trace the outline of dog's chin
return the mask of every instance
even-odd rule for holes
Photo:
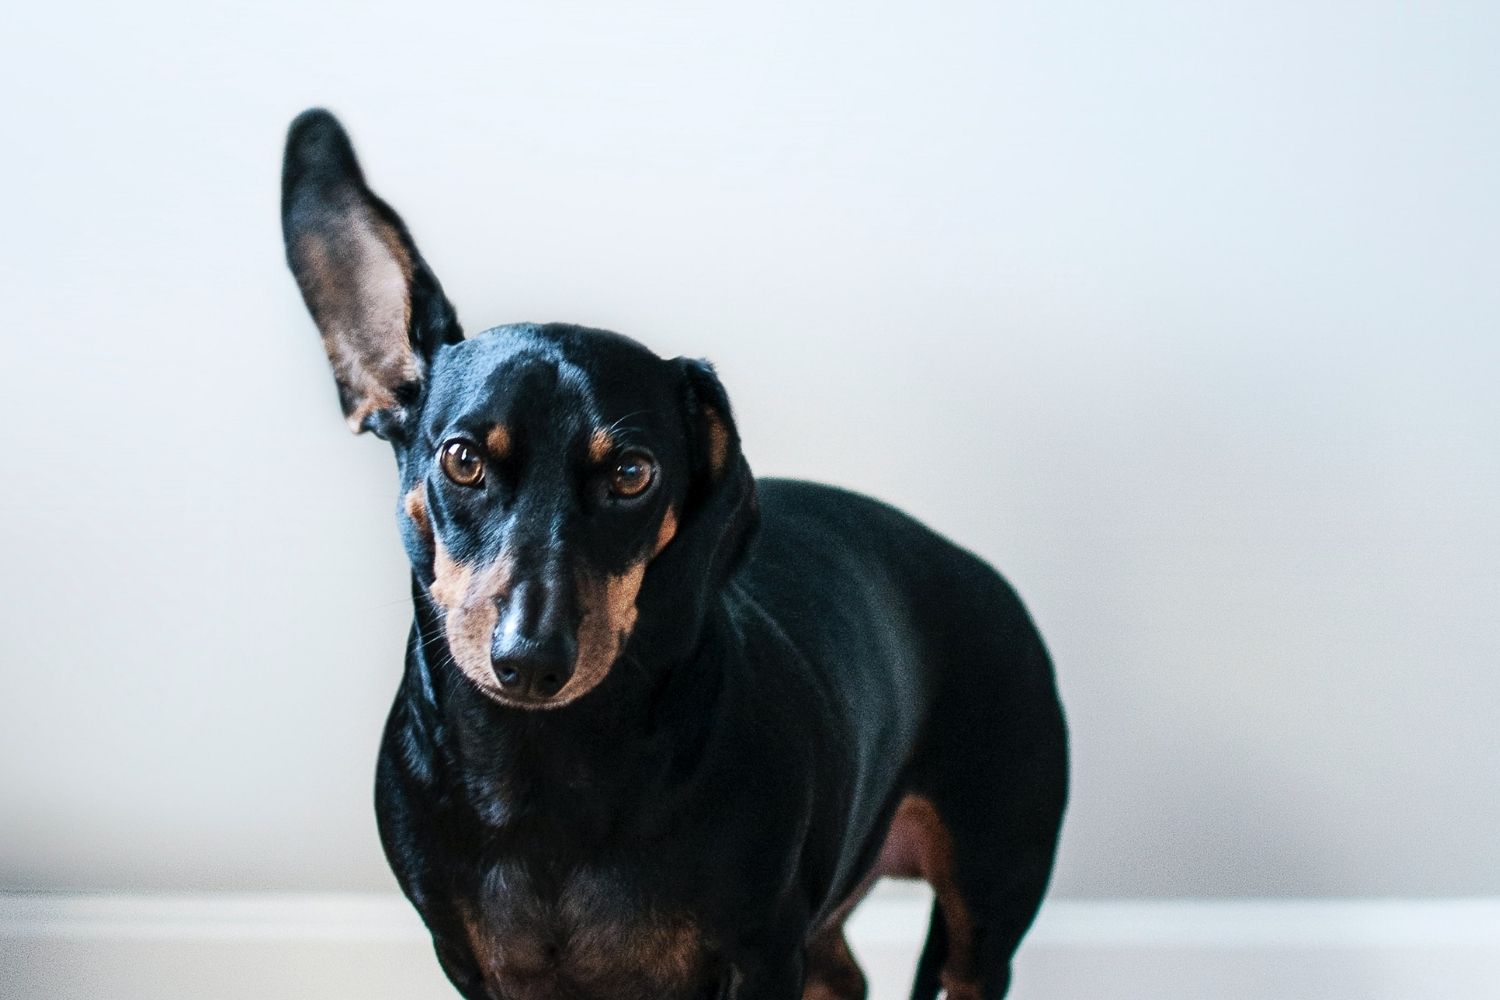
[[[506,707],[530,710],[553,710],[569,705],[597,685],[576,674],[556,693],[550,696],[537,696],[511,691],[501,686],[489,664],[458,656],[450,647],[451,660],[459,669],[466,681],[492,702]]]
[[[492,684],[481,689],[482,693],[493,702],[507,707],[527,710],[542,711],[560,708],[572,702],[577,697],[568,690],[569,684],[552,697],[539,697],[528,695],[513,694]]]

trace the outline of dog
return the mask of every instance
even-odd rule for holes
[[[984,562],[884,503],[827,486],[751,476],[726,391],[708,362],[661,358],[627,336],[562,324],[500,326],[465,340],[454,311],[398,215],[368,188],[346,132],[329,112],[313,108],[291,123],[283,162],[282,217],[287,260],[327,351],[347,425],[391,443],[400,479],[399,525],[412,570],[413,628],[378,760],[376,802],[381,843],[401,887],[430,930],[442,970],[468,1000],[854,1000],[868,988],[843,934],[844,919],[881,876],[926,879],[936,895],[911,997],[999,998],[1008,991],[1012,957],[1049,883],[1067,792],[1067,734],[1048,653],[1014,590]]]

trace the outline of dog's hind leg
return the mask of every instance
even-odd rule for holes
[[[883,859],[892,875],[920,877],[932,886],[935,897],[928,937],[920,957],[911,995],[914,1000],[933,1000],[941,991],[948,1000],[1000,1000],[1009,987],[1011,957],[1034,916],[1045,890],[1051,859],[1050,850],[1028,863],[1024,846],[1013,841],[1003,828],[987,827],[977,836],[961,816],[952,820],[929,796],[911,793],[901,803]]]
[[[1067,791],[1066,733],[1048,658],[1037,633],[1008,585],[969,588],[969,598],[950,610],[949,625],[934,644],[938,690],[928,726],[912,762],[909,790],[891,837],[905,830],[908,866],[932,885],[936,894],[935,918],[941,918],[941,932],[934,926],[920,966],[912,997],[927,1000],[935,996],[934,975],[950,1000],[999,1000],[1009,988],[1012,957],[1039,909],[1050,878]]]
[[[1053,854],[1052,837],[1034,838],[1019,835],[1006,823],[968,827],[966,815],[954,815],[948,825],[953,844],[953,882],[951,889],[963,914],[962,930],[967,936],[962,949],[952,948],[943,968],[942,981],[950,1000],[1000,1000],[1009,989],[1012,958],[1039,909],[1050,876]],[[957,936],[951,918],[946,923],[951,938]],[[1025,829],[1028,822],[1019,819],[1014,826]]]
[[[932,1000],[941,987],[952,1000],[977,1000],[981,995],[972,988],[979,981],[973,953],[974,927],[967,899],[959,889],[955,873],[955,850],[948,828],[931,799],[924,794],[906,794],[896,810],[877,865],[878,874],[906,878],[920,878],[931,885],[935,898],[928,938],[920,959],[912,995],[915,1000]]]
[[[867,995],[867,982],[847,943],[841,922],[837,924],[830,922],[815,935],[808,945],[806,975],[803,1000],[864,1000]]]
[[[910,995],[912,1000],[934,1000],[942,989],[942,971],[947,955],[947,931],[939,904],[935,901],[932,908],[927,936],[916,966],[914,981]]]

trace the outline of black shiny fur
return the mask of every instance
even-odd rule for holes
[[[885,504],[823,485],[751,477],[722,385],[705,362],[660,359],[634,340],[560,324],[502,326],[467,340],[400,220],[366,188],[341,127],[324,111],[301,115],[289,134],[283,192],[289,258],[305,290],[355,259],[340,242],[351,210],[408,255],[409,344],[420,374],[390,388],[393,402],[363,420],[396,450],[403,495],[424,489],[428,521],[399,513],[411,565],[415,621],[377,767],[377,818],[390,866],[432,932],[441,965],[465,998],[714,998],[790,1000],[803,996],[807,941],[873,865],[898,801],[911,792],[931,800],[951,835],[956,881],[973,919],[978,995],[1003,996],[1012,955],[1046,891],[1067,790],[1066,735],[1048,656],[1014,591],[984,562]],[[456,669],[433,594],[435,538],[460,562],[523,552],[519,575],[547,580],[562,628],[576,628],[580,615],[567,584],[577,572],[613,573],[648,559],[624,651],[598,686],[560,708],[523,706],[497,700]],[[598,427],[655,457],[659,480],[641,499],[623,504],[602,493],[587,441]],[[478,489],[455,486],[436,466],[438,447],[456,435],[479,439],[496,423],[510,428],[513,446]],[[947,935],[936,913],[912,996],[936,997]],[[295,247],[308,232],[327,233],[334,253],[312,269]],[[677,518],[677,532],[658,553],[652,547],[666,517]],[[339,376],[346,413],[357,411],[359,394]]]

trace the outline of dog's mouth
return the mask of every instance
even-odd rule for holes
[[[569,703],[578,696],[561,689],[554,695],[536,694],[510,689],[495,683],[493,680],[485,684],[475,684],[481,692],[495,702],[510,707],[528,709],[549,709],[561,707]]]

